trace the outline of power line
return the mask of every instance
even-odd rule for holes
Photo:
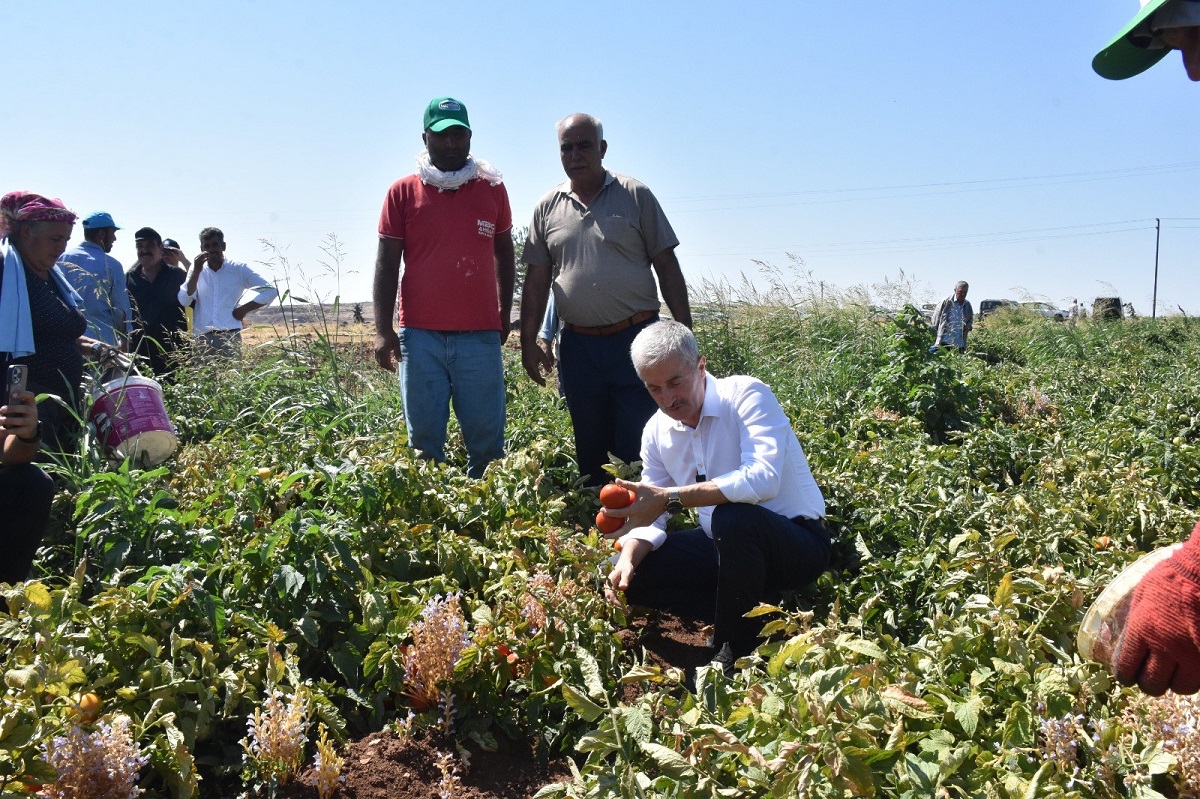
[[[799,191],[732,194],[700,195],[664,198],[674,202],[721,200],[765,199],[868,192],[939,188],[952,188],[974,186],[986,186],[1005,183],[1030,183],[1036,181],[1053,181],[1052,185],[1071,182],[1086,182],[1193,170],[1200,169],[1200,161],[1094,171],[1002,178],[977,179],[971,180],[827,189],[815,189]]]

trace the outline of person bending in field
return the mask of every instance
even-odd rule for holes
[[[616,481],[637,494],[630,507],[605,512],[628,519],[623,528],[606,537],[623,539],[620,554],[608,578],[613,588],[624,592],[630,602],[713,623],[714,663],[729,673],[735,660],[755,650],[762,621],[743,617],[760,602],[776,600],[779,592],[811,583],[829,566],[831,538],[823,523],[825,504],[791,424],[770,388],[754,377],[736,376],[719,379],[708,374],[691,330],[676,321],[660,321],[642,330],[631,343],[632,363],[658,409],[644,427],[641,446],[642,482]],[[669,534],[665,531],[668,518],[690,507],[698,508],[700,527]]]
[[[1150,571],[1135,588],[1130,612],[1113,661],[1117,676],[1126,685],[1136,684],[1146,693],[1157,696],[1169,689],[1181,694],[1200,692],[1200,523],[1181,549]],[[1125,79],[1145,71],[1173,50],[1180,50],[1186,75],[1193,81],[1200,81],[1200,0],[1143,0],[1141,10],[1093,60],[1093,69],[1103,77],[1114,80]]]
[[[508,336],[515,279],[515,260],[509,199],[499,170],[469,154],[472,134],[465,105],[450,97],[432,99],[424,113],[422,139],[426,148],[417,156],[418,172],[394,182],[387,194],[378,226],[379,240],[373,290],[375,309],[375,359],[382,369],[398,372],[408,441],[422,457],[443,462],[450,405],[454,408],[467,452],[467,474],[474,478],[482,477],[487,465],[503,455],[506,406],[501,347]]]

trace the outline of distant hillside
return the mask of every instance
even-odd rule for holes
[[[335,310],[332,304],[319,304],[293,303],[282,306],[275,304],[256,310],[249,318],[253,325],[263,325],[282,326],[286,324],[293,324],[299,326],[309,326],[320,323],[323,317],[328,324],[333,324],[335,319]],[[345,326],[356,323],[355,314],[356,305],[360,307],[363,323],[374,324],[374,308],[371,302],[361,303],[344,303],[337,309],[336,320]]]

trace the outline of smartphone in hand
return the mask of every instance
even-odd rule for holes
[[[11,364],[7,368],[3,385],[0,395],[0,405],[8,405],[10,397],[16,392],[25,391],[27,386],[28,367],[24,364]]]

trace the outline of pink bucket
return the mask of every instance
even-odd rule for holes
[[[132,457],[147,466],[155,466],[166,460],[178,448],[178,439],[164,407],[161,386],[155,381],[144,377],[130,376],[106,382],[93,393],[93,403],[90,419],[96,427],[101,443],[118,458]]]

